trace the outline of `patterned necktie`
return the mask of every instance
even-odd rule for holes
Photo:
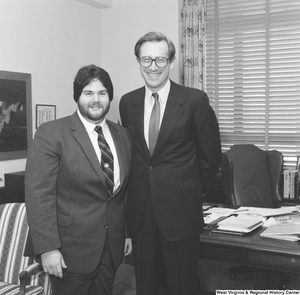
[[[151,114],[149,125],[149,150],[151,155],[152,155],[156,144],[159,132],[160,112],[160,108],[159,97],[158,93],[153,93],[152,95],[155,100],[153,108]]]
[[[114,162],[112,153],[106,141],[102,131],[102,127],[101,126],[97,126],[96,125],[95,130],[98,134],[98,143],[101,150],[101,165],[104,175],[105,173],[106,179],[106,183],[107,189],[112,197],[113,193],[114,183]]]

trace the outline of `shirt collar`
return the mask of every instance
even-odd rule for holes
[[[80,119],[85,127],[89,135],[90,134],[94,131],[96,125],[97,126],[101,126],[103,130],[104,129],[108,128],[107,125],[106,119],[104,118],[102,122],[99,124],[95,124],[88,121],[82,116],[79,110],[77,110],[78,115]]]
[[[171,84],[170,81],[170,79],[169,78],[166,84],[165,84],[163,88],[160,89],[157,93],[159,94],[159,98],[161,103],[166,103],[169,93]],[[150,101],[153,91],[146,87],[146,98]]]

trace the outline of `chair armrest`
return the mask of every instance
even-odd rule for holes
[[[29,278],[34,275],[42,274],[44,273],[42,265],[38,263],[33,263],[25,268],[19,275],[20,285],[20,295],[25,295],[26,290],[26,283],[28,279]]]

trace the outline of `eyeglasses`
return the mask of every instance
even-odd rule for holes
[[[151,66],[153,62],[154,61],[157,67],[161,68],[165,68],[167,66],[169,59],[165,57],[157,57],[154,59],[153,59],[150,57],[141,57],[140,59],[139,57],[139,62],[142,67],[147,68]]]

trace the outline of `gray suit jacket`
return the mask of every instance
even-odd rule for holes
[[[117,150],[120,167],[120,186],[111,198],[108,194],[105,183],[105,178],[88,134],[76,111],[72,116],[49,122],[40,126],[36,133],[27,161],[25,179],[25,199],[31,236],[35,255],[59,248],[62,253],[69,271],[83,273],[88,273],[95,269],[100,259],[107,230],[109,231],[109,240],[115,264],[117,268],[122,260],[123,256],[125,236],[125,204],[124,200],[131,167],[131,142],[128,130],[121,126],[107,120],[108,125]]]

